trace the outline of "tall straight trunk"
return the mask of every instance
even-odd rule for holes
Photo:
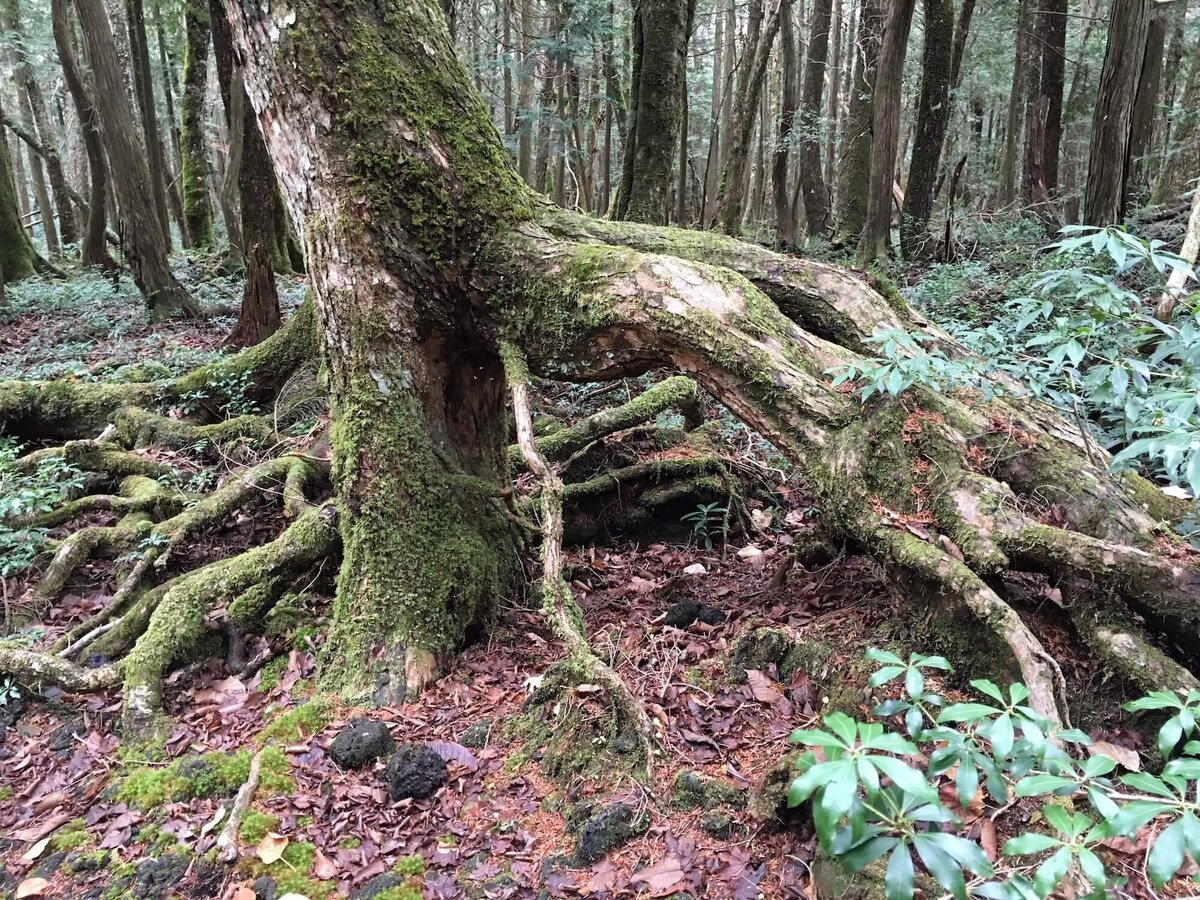
[[[1109,21],[1107,45],[1092,122],[1089,161],[1083,220],[1085,224],[1102,226],[1120,223],[1125,213],[1130,162],[1130,131],[1139,75],[1142,69],[1151,12],[1151,0],[1113,0]]]
[[[146,155],[138,139],[132,112],[127,102],[111,24],[100,0],[74,0],[85,39],[96,88],[97,111],[115,193],[121,209],[123,247],[135,281],[145,298],[151,319],[157,321],[179,313],[197,314],[198,307],[172,275],[167,254],[167,245],[160,219],[151,201],[150,176],[145,163]]]
[[[799,123],[801,138],[798,149],[799,176],[803,195],[808,235],[823,236],[830,227],[831,203],[830,193],[822,175],[821,125],[822,100],[828,56],[832,6],[831,0],[813,0],[808,29],[808,48],[805,62],[800,102]]]
[[[1075,61],[1063,111],[1064,131],[1060,156],[1060,195],[1063,201],[1062,208],[1064,221],[1072,223],[1079,221],[1081,207],[1080,170],[1084,161],[1080,149],[1085,143],[1088,124],[1084,120],[1084,109],[1088,94],[1087,84],[1088,78],[1087,53],[1091,36],[1096,29],[1094,11],[1085,4],[1084,11],[1088,17],[1080,22],[1078,45],[1081,49]]]
[[[240,234],[246,278],[239,318],[226,342],[232,347],[246,347],[260,342],[279,328],[282,320],[272,260],[274,248],[287,238],[281,231],[276,209],[279,198],[275,173],[254,109],[245,94],[245,87],[240,71],[236,72],[230,27],[220,0],[209,0],[209,17],[218,82],[231,134],[237,132],[240,157],[237,173],[240,214]]]
[[[156,214],[168,250],[172,244],[167,197],[166,172],[154,94],[146,33],[143,0],[126,0],[126,12],[134,86],[141,117],[144,144],[149,176],[149,184]]]
[[[212,26],[208,0],[187,0],[184,9],[185,47],[181,104],[181,123],[180,146],[182,161],[181,177],[183,214],[191,247],[206,250],[213,246],[213,204],[210,190],[211,168],[208,137],[205,132],[205,102],[208,80],[208,60]]]
[[[897,156],[903,69],[916,0],[892,0],[880,49],[875,85],[872,121],[870,175],[867,209],[856,254],[860,263],[866,265],[888,254],[890,245],[891,213]]]
[[[847,113],[840,144],[835,194],[836,204],[835,217],[838,229],[833,242],[839,246],[857,242],[866,218],[870,179],[872,148],[871,131],[872,127],[876,76],[884,25],[882,0],[860,0],[858,22]]]
[[[834,164],[837,137],[839,133],[838,124],[840,105],[840,87],[842,79],[842,49],[843,15],[844,11],[843,0],[834,0],[831,29],[831,49],[832,57],[828,72],[829,89],[825,120],[823,175],[824,180],[831,192],[835,177]]]
[[[517,89],[518,169],[520,176],[528,183],[532,183],[533,141],[535,121],[532,116],[533,96],[533,60],[529,51],[531,30],[533,26],[533,17],[532,0],[520,0],[520,23],[521,65]]]
[[[603,37],[602,56],[604,87],[604,131],[602,157],[601,161],[600,194],[597,210],[598,214],[603,216],[608,214],[612,197],[612,166],[615,69],[613,58],[613,30],[615,23],[615,13],[613,0],[609,0],[607,7],[607,30]],[[523,179],[526,173],[521,172]]]
[[[559,73],[560,63],[557,57],[544,48],[540,55],[539,65],[542,70],[542,81],[537,103],[535,158],[531,183],[536,191],[544,193],[550,166],[553,133],[556,126],[549,111],[554,108],[556,100],[556,80]],[[548,14],[546,40],[558,42],[561,24],[559,0],[551,0]]]
[[[0,286],[33,275],[35,271],[36,253],[22,222],[7,141],[0,140]]]
[[[1011,207],[1017,200],[1018,151],[1026,86],[1026,80],[1030,64],[1030,27],[1034,0],[1020,0],[1016,29],[1013,72],[1005,123],[997,196],[1000,207]]]
[[[29,172],[35,202],[41,219],[48,255],[57,256],[61,251],[56,224],[56,216],[47,183],[41,157],[36,154],[32,147],[26,146],[25,151],[25,163]],[[22,123],[28,132],[36,133],[28,103],[28,96],[23,86],[18,86],[17,94],[22,113]]]
[[[1043,178],[1047,197],[1052,201],[1057,199],[1059,180],[1059,163],[1063,131],[1064,83],[1066,55],[1066,36],[1068,9],[1068,0],[1042,0],[1038,33],[1041,45],[1041,66],[1039,84],[1039,108],[1043,118],[1042,131],[1043,153]]]
[[[182,171],[182,152],[180,146],[180,129],[175,110],[173,79],[174,66],[169,51],[162,19],[162,6],[157,4],[154,8],[154,20],[160,77],[163,89],[163,96],[167,121],[167,130],[170,137],[171,153],[175,170]]]
[[[99,121],[89,87],[85,82],[76,56],[74,36],[67,4],[68,0],[51,0],[51,12],[53,33],[64,78],[77,112],[87,160],[88,174],[89,206],[86,225],[82,236],[81,259],[84,266],[97,266],[107,271],[116,267],[106,246],[108,175],[99,130]]]
[[[1187,188],[1188,180],[1193,178],[1200,163],[1200,40],[1192,50],[1180,106],[1184,113],[1175,129],[1167,156],[1154,189],[1152,200],[1158,204],[1172,201]]]
[[[1129,145],[1130,166],[1128,190],[1140,193],[1148,186],[1155,119],[1163,73],[1167,36],[1173,25],[1173,18],[1163,5],[1155,4],[1152,8],[1145,44],[1145,51],[1138,79],[1130,126]],[[1178,0],[1170,5],[1173,9],[1184,10],[1184,0]]]
[[[718,5],[714,10],[714,31],[709,134],[700,205],[700,226],[705,227],[709,219],[710,203],[715,197],[718,184],[720,141],[720,118],[723,99],[722,65],[723,57],[724,12]]]
[[[687,209],[687,173],[689,162],[688,146],[689,142],[689,97],[685,54],[685,63],[682,74],[680,89],[681,120],[679,133],[678,170],[676,190],[676,200],[675,223],[681,227],[686,227]]]
[[[501,40],[498,47],[499,61],[502,68],[502,76],[504,131],[505,136],[510,138],[515,134],[516,120],[514,105],[514,95],[512,65],[513,58],[512,31],[513,0],[504,0],[500,3],[501,27]]]
[[[932,215],[934,193],[950,110],[949,95],[954,37],[954,0],[923,0],[925,26],[922,75],[914,142],[900,223],[900,240],[903,253],[909,259],[923,258],[932,249],[929,222]]]
[[[23,34],[19,0],[8,0],[6,7],[8,28],[17,38],[13,43],[14,75],[18,83],[21,105],[27,108],[31,118],[32,131],[37,137],[44,151],[45,175],[49,184],[49,191],[58,214],[56,235],[54,217],[45,223],[48,245],[54,244],[53,254],[59,252],[58,235],[62,244],[76,244],[79,239],[79,231],[61,158],[58,152],[58,138],[52,126],[41,86],[34,76]]]
[[[29,217],[31,213],[29,191],[29,181],[24,162],[24,150],[15,135],[9,134],[6,143],[20,212],[22,217]]]
[[[633,68],[628,114],[628,129],[621,178],[613,204],[613,219],[665,224],[668,220],[668,211],[684,109],[688,41],[692,25],[693,0],[639,0],[634,5],[632,30]]]
[[[728,158],[723,170],[720,214],[722,227],[726,234],[734,236],[740,233],[747,187],[750,146],[758,111],[763,82],[775,37],[779,30],[782,15],[790,14],[791,0],[778,0],[764,28],[762,24],[763,10],[761,0],[751,0],[751,23],[747,33],[747,43],[741,63],[742,71],[736,103],[737,124],[734,128]]]
[[[781,19],[779,35],[782,85],[778,135],[773,160],[772,184],[776,230],[776,242],[781,250],[794,250],[796,246],[796,210],[792,203],[788,179],[792,127],[798,103],[796,63],[797,40],[791,12]]]

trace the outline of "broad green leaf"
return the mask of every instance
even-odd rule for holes
[[[849,745],[833,735],[816,729],[802,730],[797,729],[789,735],[789,742],[795,744],[801,744],[809,746],[818,746],[848,749]]]
[[[875,689],[887,683],[903,673],[906,670],[901,666],[887,666],[876,671],[870,678],[868,684],[870,688]]]
[[[1181,738],[1184,730],[1179,716],[1174,716],[1166,721],[1160,729],[1158,737],[1158,748],[1161,754],[1165,757],[1169,756]]]
[[[840,712],[831,712],[823,717],[823,724],[843,740],[846,746],[853,746],[857,733],[857,726],[853,719]]]
[[[1040,896],[1046,897],[1052,892],[1067,873],[1071,864],[1072,854],[1069,847],[1063,846],[1053,855],[1042,863],[1037,870],[1034,881],[1036,889]]]
[[[953,671],[953,668],[947,659],[942,656],[930,656],[923,657],[915,664],[924,668],[935,668],[945,671]]]
[[[932,834],[926,833],[919,833],[913,836],[913,843],[918,855],[928,870],[939,883],[953,894],[956,900],[965,900],[966,894],[965,883],[959,863],[936,843]]]
[[[955,777],[957,795],[960,806],[964,809],[968,808],[978,789],[979,783],[978,769],[968,760],[961,760]]]
[[[890,836],[875,836],[854,847],[838,856],[840,862],[854,872],[860,871],[881,857],[899,843],[898,838]]]
[[[877,793],[880,787],[878,772],[872,764],[869,757],[864,755],[857,758],[857,770],[859,783],[867,790],[868,794],[873,794]]]
[[[1161,889],[1163,885],[1173,877],[1183,863],[1185,855],[1184,827],[1181,822],[1176,822],[1159,834],[1153,845],[1147,858],[1147,871],[1155,887]]]
[[[901,843],[893,849],[889,858],[886,874],[886,900],[912,900],[913,896],[914,869],[908,844]]]
[[[1005,703],[1003,695],[999,687],[991,681],[986,679],[973,679],[969,683],[982,693],[996,700],[1001,703]]]
[[[924,692],[925,683],[923,675],[918,668],[913,667],[907,670],[905,677],[905,687],[906,691],[911,698],[916,698],[921,696]]]
[[[1005,714],[998,717],[989,729],[988,736],[991,742],[993,751],[998,760],[1006,758],[1012,750],[1014,742],[1014,733],[1011,715]]]
[[[1059,776],[1044,774],[1026,776],[1015,785],[1014,790],[1015,796],[1027,797],[1050,793],[1069,787],[1076,787],[1076,782],[1072,779]]]
[[[1172,792],[1162,780],[1148,773],[1128,773],[1119,776],[1119,780],[1124,784],[1141,792],[1151,794],[1169,799],[1176,799],[1176,795]]]
[[[1107,874],[1103,863],[1095,853],[1086,847],[1079,847],[1076,852],[1082,871],[1091,883],[1094,889],[1099,890],[1107,885]]]
[[[1004,855],[1023,855],[1040,853],[1055,847],[1061,846],[1063,842],[1059,839],[1047,834],[1035,832],[1028,832],[1006,840],[1002,851]]]
[[[933,801],[937,800],[937,791],[927,780],[923,774],[894,757],[872,757],[873,764],[884,774],[890,778],[895,785],[903,791],[918,798]]]
[[[1176,807],[1172,804],[1146,800],[1134,800],[1123,804],[1117,814],[1108,818],[1096,829],[1103,836],[1129,836],[1139,827],[1160,815],[1175,811]]]
[[[901,735],[892,733],[882,735],[863,741],[863,748],[902,755],[915,754],[919,752],[919,748]]]
[[[1142,698],[1122,704],[1127,711],[1140,711],[1158,709],[1173,708],[1178,709],[1183,707],[1181,699],[1168,692],[1154,691]]]
[[[993,871],[991,863],[979,845],[974,842],[950,833],[942,832],[929,832],[929,839],[964,867],[982,877],[991,877]]]
[[[938,723],[955,722],[972,722],[979,721],[1000,713],[999,709],[981,703],[961,703],[948,706],[942,710],[937,719]]]
[[[866,658],[876,662],[899,666],[903,668],[905,664],[902,659],[893,653],[879,648],[871,647],[866,652]]]

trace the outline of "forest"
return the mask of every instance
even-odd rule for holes
[[[1200,11],[1171,0],[0,0],[0,898],[276,900],[608,897],[1004,900],[1195,897],[1200,868]]]

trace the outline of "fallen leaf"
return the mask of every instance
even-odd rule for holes
[[[469,749],[459,743],[443,741],[434,741],[429,743],[428,747],[440,756],[444,761],[457,763],[473,773],[479,769],[479,761]]]
[[[9,837],[22,842],[33,842],[41,839],[71,819],[71,815],[67,813],[60,813],[43,820],[38,824],[12,833]]]
[[[235,889],[230,900],[256,900],[256,895],[252,887],[242,885]]]
[[[994,823],[991,819],[983,818],[981,825],[980,844],[985,854],[989,860],[995,862],[997,858],[997,837]]]
[[[38,841],[25,852],[21,857],[24,860],[30,862],[37,860],[45,851],[50,841],[49,836]]]
[[[675,857],[668,855],[657,863],[638,872],[633,877],[633,882],[644,882],[649,890],[652,897],[664,896],[676,890],[682,884],[683,874],[679,860]]]
[[[683,569],[683,573],[687,575],[702,576],[707,574],[707,570],[703,564],[698,562],[689,565]]]
[[[19,884],[14,895],[14,900],[21,900],[21,898],[42,896],[47,887],[49,887],[49,881],[44,878],[37,877],[26,879]]]
[[[1105,756],[1132,772],[1139,772],[1141,767],[1140,758],[1137,751],[1105,741],[1095,741],[1086,747],[1090,756]]]
[[[783,696],[782,692],[778,689],[774,680],[760,670],[747,669],[746,674],[749,687],[754,698],[760,702],[771,704]]]
[[[203,837],[212,831],[216,826],[222,822],[226,814],[226,806],[220,806],[212,817],[201,827],[200,836]]]
[[[322,880],[328,880],[337,876],[339,869],[338,864],[326,856],[318,849],[314,849],[314,873],[316,877]]]
[[[256,849],[257,856],[265,865],[270,865],[278,861],[282,856],[284,851],[290,842],[288,837],[270,831],[259,843]]]

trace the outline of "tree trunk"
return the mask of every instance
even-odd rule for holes
[[[892,0],[880,49],[873,100],[869,189],[866,213],[857,250],[857,258],[864,266],[889,253],[891,239],[891,215],[896,164],[903,70],[915,4],[915,0]]]
[[[184,7],[185,46],[181,103],[181,124],[180,147],[182,162],[181,174],[183,215],[191,246],[204,251],[213,246],[213,207],[209,185],[212,174],[209,153],[209,139],[205,132],[204,112],[208,78],[208,61],[211,26],[210,12],[207,0],[188,0]]]
[[[25,157],[35,200],[42,223],[48,254],[56,257],[61,251],[56,223],[56,218],[41,159],[31,147],[25,146]],[[18,84],[17,97],[21,112],[22,124],[27,132],[36,133],[27,92],[22,84]]]
[[[1167,34],[1173,24],[1172,17],[1162,5],[1156,4],[1151,7],[1150,20],[1147,29],[1144,54],[1136,88],[1129,134],[1129,167],[1127,192],[1141,193],[1144,201],[1149,179],[1152,142],[1162,80]],[[1182,11],[1185,5],[1184,0],[1170,4],[1175,9]]]
[[[1193,177],[1200,163],[1200,40],[1191,53],[1185,87],[1180,103],[1183,113],[1172,137],[1171,146],[1154,190],[1153,199],[1156,203],[1170,202],[1185,191],[1189,180]]]
[[[22,224],[7,141],[0,141],[0,286],[33,275],[35,271],[36,253]]]
[[[796,210],[792,203],[788,175],[788,165],[790,156],[793,121],[797,107],[796,38],[792,22],[791,12],[780,20],[780,47],[782,87],[778,134],[773,161],[772,185],[776,227],[776,244],[781,250],[790,251],[796,249]]]
[[[107,217],[106,213],[108,173],[99,131],[99,122],[90,91],[83,78],[76,55],[73,30],[66,0],[51,0],[51,12],[54,37],[65,81],[78,115],[87,159],[89,201],[86,226],[82,237],[81,260],[84,266],[96,266],[106,271],[111,271],[117,266],[108,253],[106,241]]]
[[[844,9],[843,0],[834,0],[831,30],[831,51],[832,57],[828,73],[829,87],[825,118],[823,174],[828,191],[831,195],[835,177],[834,162],[837,138],[839,133],[840,96],[843,68],[842,50],[843,52]],[[830,197],[831,205],[828,215],[832,219],[832,197]]]
[[[197,314],[198,307],[171,273],[161,219],[152,205],[149,173],[143,161],[146,156],[138,140],[132,112],[127,102],[111,26],[100,0],[76,0],[76,7],[87,46],[96,87],[97,110],[103,142],[107,152],[114,189],[121,209],[122,223],[121,233],[125,256],[137,285],[145,298],[151,319],[157,321],[179,313]]]
[[[900,222],[900,236],[902,251],[907,259],[925,258],[932,248],[929,224],[933,209],[934,192],[950,110],[949,95],[954,37],[954,0],[923,0],[925,24],[922,77],[916,127],[916,133]]]
[[[1039,108],[1041,116],[1042,172],[1047,199],[1054,202],[1057,198],[1059,181],[1059,162],[1063,131],[1062,124],[1065,63],[1066,32],[1068,12],[1067,0],[1042,0],[1038,33],[1041,50],[1041,65],[1039,81]]]
[[[1012,207],[1017,199],[1017,169],[1019,138],[1025,94],[1025,84],[1030,65],[1030,34],[1035,0],[1020,0],[1016,27],[1013,72],[1005,123],[997,199],[1000,207]]]
[[[1107,45],[1092,122],[1088,172],[1083,217],[1084,224],[1105,226],[1120,223],[1124,217],[1130,164],[1130,133],[1138,80],[1142,68],[1151,9],[1150,0],[1113,0],[1109,21]]]
[[[808,46],[801,91],[800,124],[801,138],[798,149],[798,162],[808,234],[812,236],[824,236],[829,228],[831,198],[822,174],[821,143],[821,122],[822,100],[829,50],[829,35],[831,20],[832,0],[813,0],[808,31]]]
[[[688,41],[692,26],[693,1],[687,0],[638,0],[633,7],[633,75],[630,93],[623,167],[612,210],[613,219],[663,224],[667,222],[682,122]]]
[[[834,242],[838,247],[857,242],[866,218],[871,166],[871,135],[875,90],[875,81],[884,24],[882,0],[861,0],[847,115],[841,141],[841,150],[836,169],[837,173],[835,194],[837,231]]]

